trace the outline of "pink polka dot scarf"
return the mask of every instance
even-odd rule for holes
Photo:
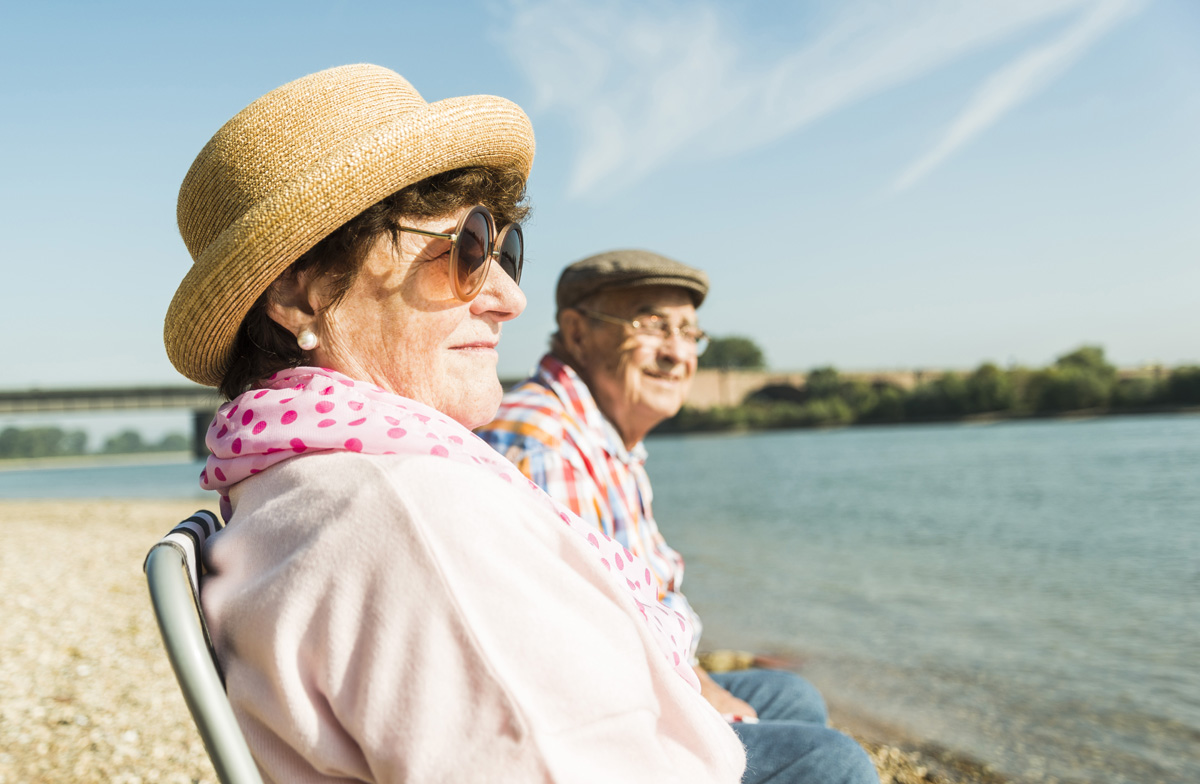
[[[211,454],[199,480],[202,488],[220,492],[222,516],[228,521],[232,512],[227,492],[234,484],[283,461],[305,454],[335,451],[351,451],[375,455],[435,456],[481,467],[531,494],[589,544],[616,584],[628,592],[666,658],[689,684],[699,691],[699,683],[686,658],[694,630],[684,616],[658,603],[655,584],[646,565],[614,540],[592,528],[518,472],[516,468],[465,427],[430,407],[328,369],[301,367],[276,374],[220,408],[205,437]]]

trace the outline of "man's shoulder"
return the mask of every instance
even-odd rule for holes
[[[479,436],[493,445],[502,444],[508,447],[519,442],[532,445],[540,444],[550,448],[557,448],[562,444],[572,424],[566,407],[554,391],[534,378],[523,382],[506,393],[493,421],[475,431]]]
[[[518,384],[505,393],[501,401],[500,412],[511,412],[515,416],[525,415],[521,412],[545,412],[552,415],[565,411],[565,405],[556,392],[539,377],[532,377]]]

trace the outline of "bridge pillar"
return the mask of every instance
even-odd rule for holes
[[[215,414],[215,410],[205,409],[194,409],[193,414],[193,431],[192,446],[193,456],[198,459],[206,459],[209,454],[205,441],[209,426]]]

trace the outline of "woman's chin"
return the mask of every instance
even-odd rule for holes
[[[443,410],[443,412],[468,429],[473,429],[493,421],[504,391],[497,376],[493,372],[488,380],[480,379],[472,385],[471,393],[460,397],[453,405],[453,410]]]

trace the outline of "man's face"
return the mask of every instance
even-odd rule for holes
[[[667,340],[639,335],[631,327],[591,318],[583,319],[582,333],[574,351],[578,368],[602,411],[616,426],[628,446],[632,446],[656,425],[677,413],[684,401],[697,368],[696,346],[679,335],[678,328],[697,325],[696,311],[689,294],[680,288],[655,286],[603,292],[581,305],[579,309],[627,320],[656,316],[666,321],[675,331]]]

